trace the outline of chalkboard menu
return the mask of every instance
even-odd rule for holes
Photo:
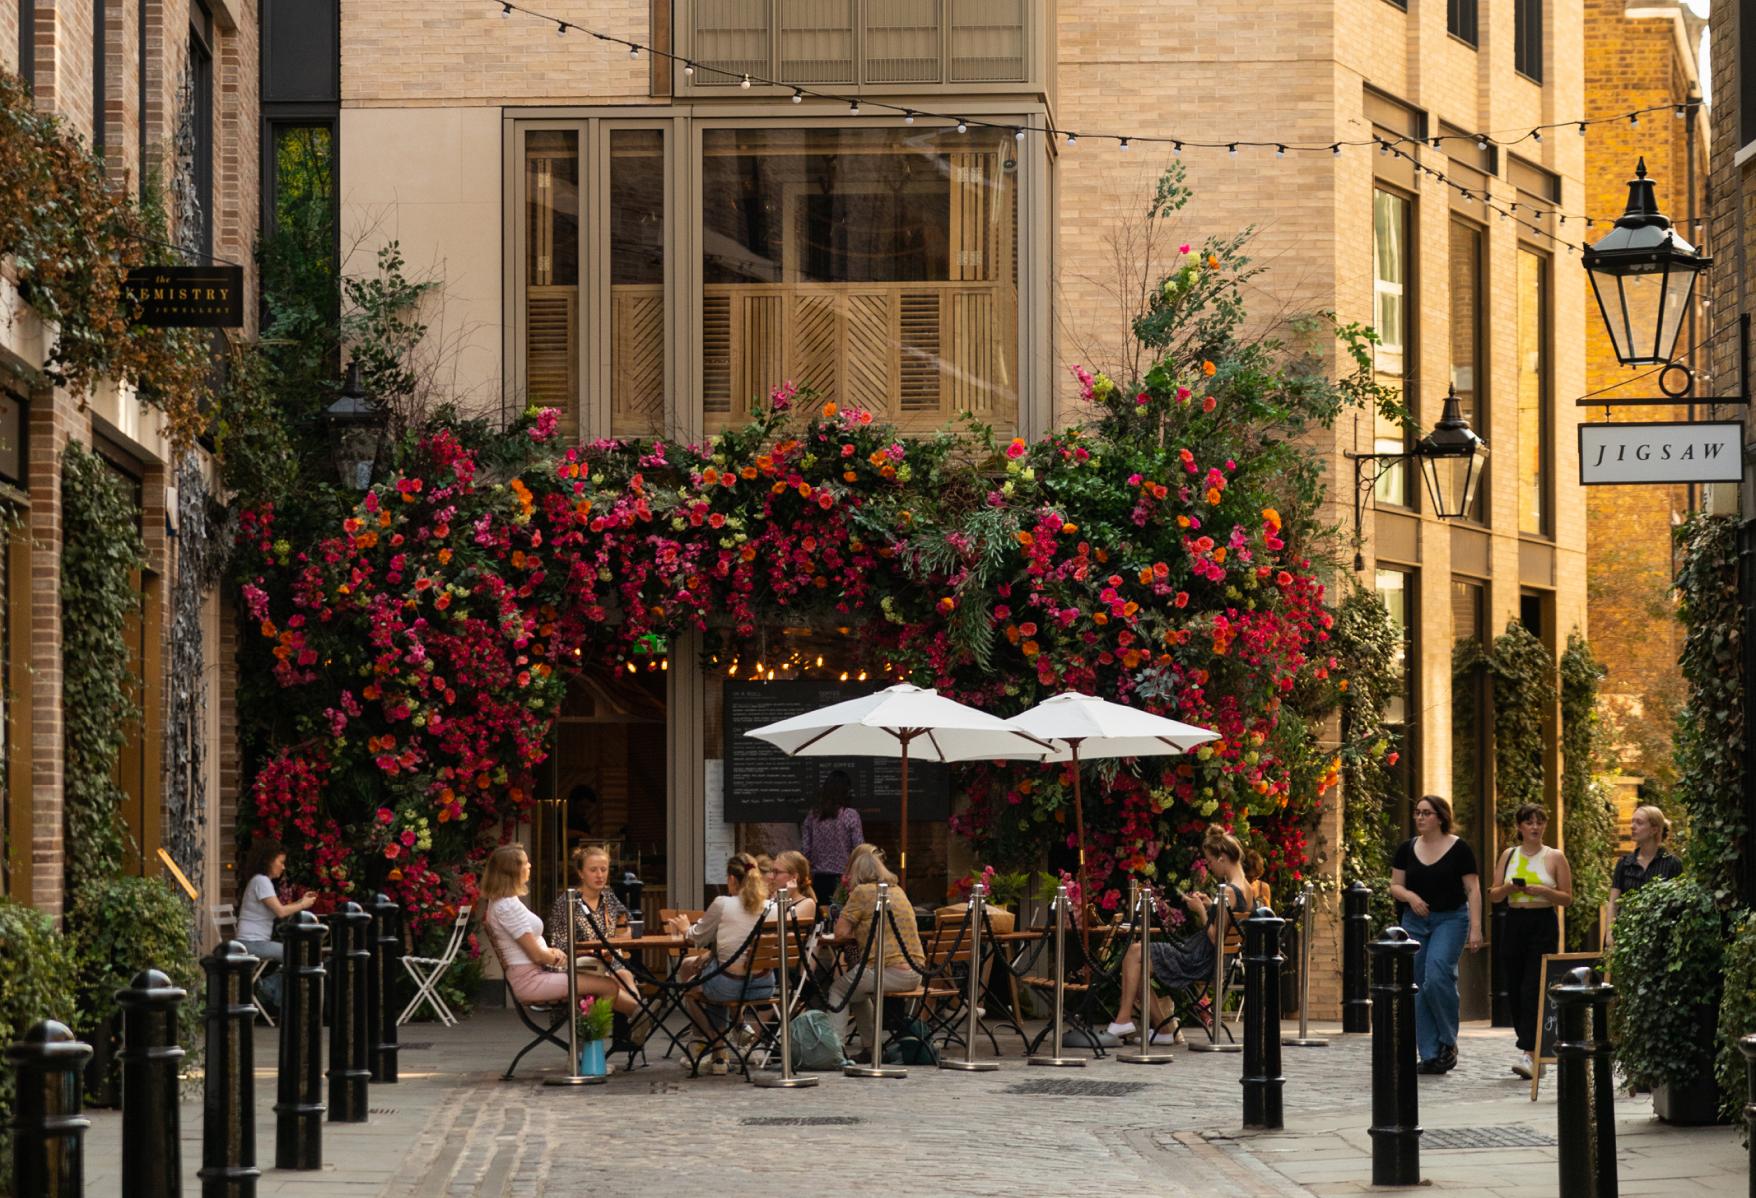
[[[1558,1041],[1558,1005],[1552,988],[1565,982],[1567,973],[1582,966],[1602,967],[1602,952],[1568,952],[1544,955],[1541,962],[1540,991],[1542,998],[1542,1017],[1532,1058],[1537,1068],[1533,1071],[1532,1100],[1536,1098],[1536,1082],[1540,1075],[1542,1065],[1556,1060],[1555,1046]]]
[[[853,780],[855,805],[864,820],[899,820],[901,765],[899,758],[852,756],[791,756],[745,733],[768,724],[869,693],[872,685],[806,680],[755,682],[729,680],[723,685],[725,820],[735,822],[796,822],[802,820],[817,796],[822,779],[835,769],[845,770]],[[949,816],[949,768],[937,763],[910,761],[910,820],[943,820]]]

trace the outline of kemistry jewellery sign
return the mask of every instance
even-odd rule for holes
[[[1742,424],[1738,421],[1657,423],[1626,422],[1578,425],[1580,485],[1735,482],[1741,481],[1743,456]]]
[[[239,266],[157,266],[136,268],[129,271],[125,286],[128,297],[137,307],[137,322],[150,327],[241,327],[243,323],[243,271]]]

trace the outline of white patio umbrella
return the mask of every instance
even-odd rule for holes
[[[908,825],[908,763],[912,754],[916,759],[943,762],[1007,759],[1046,760],[1054,751],[1054,746],[1001,718],[941,696],[934,690],[900,683],[872,694],[785,719],[745,733],[775,746],[788,755],[900,757],[902,765],[900,801],[901,827],[899,874],[906,885]]]
[[[1015,728],[1056,746],[1056,751],[1045,762],[1073,762],[1078,874],[1084,912],[1086,895],[1085,850],[1079,762],[1092,759],[1176,755],[1218,738],[1218,733],[1089,695],[1068,691],[1052,697],[1007,721]]]

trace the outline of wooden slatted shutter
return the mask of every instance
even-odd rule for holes
[[[788,83],[811,84],[850,84],[855,82],[854,0],[777,0],[777,42],[780,79]]]
[[[868,0],[864,5],[864,45],[866,81],[875,84],[910,83],[937,83],[942,81],[941,0],[883,0],[882,4]]]

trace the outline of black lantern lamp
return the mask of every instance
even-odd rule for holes
[[[348,364],[343,388],[337,401],[328,407],[325,414],[330,436],[332,455],[341,484],[352,490],[363,491],[369,488],[383,438],[389,422],[388,414],[371,400],[362,386],[359,362],[353,361]]]
[[[1413,454],[1418,459],[1437,518],[1456,519],[1469,514],[1488,453],[1488,446],[1472,429],[1461,413],[1460,402],[1453,386],[1445,399],[1441,417],[1433,431],[1417,444]]]
[[[1669,363],[1700,274],[1712,261],[1676,234],[1668,217],[1659,212],[1653,183],[1641,158],[1629,187],[1628,206],[1610,233],[1584,250],[1584,263],[1620,363],[1631,366]]]

